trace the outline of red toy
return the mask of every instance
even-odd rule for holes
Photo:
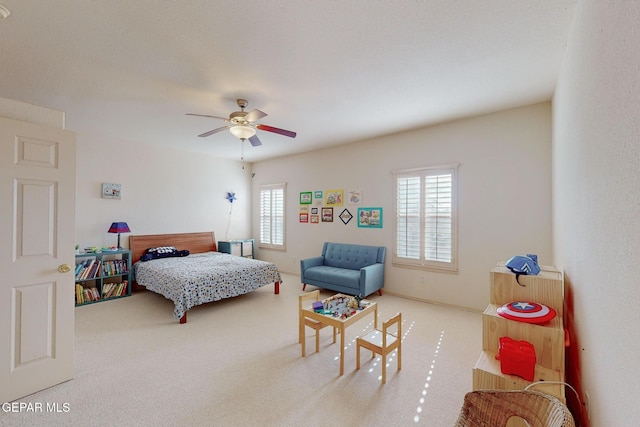
[[[499,354],[495,357],[500,361],[501,369],[501,373],[509,375],[515,375],[530,381],[534,380],[536,357],[534,348],[532,344],[526,341],[517,341],[507,337],[501,337],[499,340]]]
[[[543,304],[532,302],[511,302],[497,308],[497,312],[500,316],[508,319],[527,323],[542,324],[550,321],[557,315],[554,309]]]

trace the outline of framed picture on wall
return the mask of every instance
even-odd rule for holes
[[[357,205],[361,204],[362,198],[362,191],[359,189],[353,189],[348,191],[347,195],[349,204]]]
[[[348,209],[344,209],[339,216],[342,221],[345,225],[349,223],[353,216],[349,211]]]
[[[315,214],[311,214],[313,215],[310,215],[310,223],[314,224],[318,224],[319,222],[319,215]]]
[[[323,191],[319,190],[321,191],[315,191],[314,194],[314,198],[317,199],[322,199],[323,197]]]
[[[358,227],[365,228],[382,228],[383,220],[383,212],[381,207],[372,207],[368,208],[358,208],[357,219],[358,217]]]
[[[300,213],[299,216],[299,222],[303,223],[307,223],[308,221],[308,214],[304,213]]]
[[[121,199],[121,184],[103,183],[102,186],[102,198],[107,199]]]
[[[327,190],[325,193],[325,205],[328,206],[342,206],[343,204],[343,191],[344,190],[341,189],[337,190]]]
[[[333,222],[333,208],[327,207],[323,207],[322,210],[322,222]]]
[[[312,192],[300,192],[300,204],[311,204],[312,202]]]

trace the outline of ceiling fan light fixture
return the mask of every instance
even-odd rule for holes
[[[255,135],[256,131],[253,127],[241,125],[237,125],[230,128],[230,132],[236,137],[240,139],[247,139]]]

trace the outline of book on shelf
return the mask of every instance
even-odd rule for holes
[[[109,276],[114,275],[115,273],[114,265],[113,261],[109,260],[110,261],[104,261],[103,268],[103,274]]]
[[[103,299],[109,298],[111,296],[113,285],[112,283],[105,283],[104,285],[103,283],[102,293]]]
[[[76,304],[83,304],[89,302],[100,300],[100,295],[98,289],[95,287],[86,287],[76,282]]]
[[[101,261],[94,259],[90,259],[81,263],[76,266],[76,280],[89,280],[98,277],[101,270]],[[77,267],[80,266],[80,268]]]
[[[103,299],[118,297],[127,295],[128,287],[128,282],[129,281],[125,280],[121,283],[107,283],[103,285],[103,290],[102,295]]]
[[[103,297],[106,298],[111,298],[117,296],[117,290],[118,284],[114,283],[109,283],[104,285],[103,290]]]
[[[76,266],[75,274],[76,280],[81,280],[82,275],[85,269],[88,265],[90,261],[91,260],[85,260],[80,262],[76,265]]]
[[[126,260],[122,259],[118,259],[114,260],[109,260],[103,261],[103,275],[108,276],[118,275],[123,274],[127,274],[128,272],[127,264]]]
[[[83,293],[83,288],[80,284],[76,283],[75,287],[76,299],[76,304],[81,304],[84,302]]]
[[[80,274],[80,278],[84,280],[87,279],[92,265],[94,261],[95,260],[88,260],[84,268],[83,269]]]
[[[97,277],[100,270],[101,262],[100,260],[94,260],[94,261],[91,266],[88,274],[88,278],[92,279]]]

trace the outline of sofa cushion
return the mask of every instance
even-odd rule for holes
[[[327,283],[334,283],[354,289],[359,289],[359,283],[360,271],[350,269],[327,266],[317,266],[315,267],[311,267],[305,270],[304,274],[306,279],[313,281],[317,281]]]
[[[378,247],[361,245],[347,244],[330,243],[326,245],[326,250],[324,254],[325,259],[324,264],[328,266],[346,269],[359,270],[363,267],[371,265],[376,263],[378,258]]]

